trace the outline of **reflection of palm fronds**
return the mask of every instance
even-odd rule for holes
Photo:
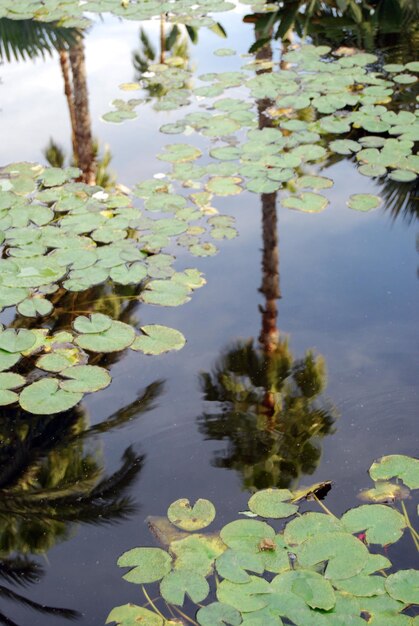
[[[319,439],[333,431],[333,424],[336,417],[333,407],[325,406],[317,401],[325,386],[326,379],[323,360],[308,351],[302,360],[294,360],[286,340],[279,340],[275,351],[268,354],[254,346],[252,341],[236,343],[222,355],[212,372],[200,374],[200,384],[206,401],[216,403],[217,412],[204,414],[199,419],[200,431],[210,440],[228,441],[227,449],[216,453],[214,459],[214,466],[237,470],[241,473],[246,488],[262,488],[275,486],[288,487],[302,472],[308,474],[315,470],[321,454]]]
[[[37,582],[43,573],[43,570],[39,564],[26,558],[19,556],[13,558],[3,559],[0,560],[0,578],[8,582],[18,585],[24,586],[28,584]]]
[[[45,23],[27,19],[20,20],[16,20],[5,18],[0,18],[0,59],[5,59],[10,62],[13,57],[17,60],[32,59],[39,56],[43,58],[48,54],[51,56],[54,50],[68,49],[75,41],[80,32],[76,29],[60,27],[53,23]]]
[[[381,185],[380,194],[384,200],[384,209],[389,212],[393,220],[400,216],[409,224],[419,218],[419,180],[412,183],[400,183],[387,178]]]
[[[76,611],[69,609],[52,607],[35,602],[5,587],[0,585],[0,596],[10,601],[16,602],[44,614],[54,615],[68,619],[76,619],[80,617],[80,614]],[[3,614],[0,613],[0,622],[8,626],[18,626],[12,620]]]

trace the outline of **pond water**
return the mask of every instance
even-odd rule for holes
[[[254,488],[276,487],[293,488],[331,479],[334,484],[327,496],[327,506],[339,515],[359,502],[357,493],[371,485],[367,470],[373,460],[387,454],[417,455],[417,422],[418,212],[417,185],[361,175],[355,156],[331,155],[308,163],[304,173],[332,178],[334,185],[318,192],[330,201],[323,212],[294,211],[281,205],[282,191],[265,190],[217,196],[210,202],[221,214],[234,217],[238,237],[213,241],[219,252],[213,256],[194,256],[174,242],[165,250],[176,256],[175,270],[197,267],[207,281],[182,307],[162,307],[139,301],[135,287],[96,286],[84,293],[76,292],[43,321],[20,316],[13,307],[5,307],[0,318],[7,327],[68,330],[75,316],[99,311],[136,327],[157,323],[179,329],[188,341],[183,349],[154,357],[131,350],[109,354],[94,362],[108,368],[113,380],[106,389],[87,395],[77,407],[56,416],[34,415],[6,405],[1,412],[0,475],[3,509],[0,514],[0,545],[4,563],[14,560],[33,573],[24,589],[12,577],[5,581],[0,623],[24,626],[55,626],[66,623],[65,615],[44,613],[18,601],[15,592],[39,604],[76,610],[79,625],[100,626],[113,607],[128,602],[142,603],[139,590],[123,581],[116,560],[121,553],[135,546],[156,545],[145,520],[150,515],[165,515],[169,503],[179,498],[207,498],[215,504],[220,526],[247,508],[247,499]],[[176,135],[158,132],[162,124],[172,124],[192,111],[205,111],[216,99],[193,96],[189,105],[172,110],[155,110],[156,97],[136,107],[136,118],[113,125],[101,119],[116,98],[130,99],[132,95],[117,88],[136,79],[131,55],[139,48],[139,21],[92,14],[93,23],[84,41],[92,132],[102,152],[108,145],[113,157],[109,168],[117,182],[129,188],[167,170],[169,164],[156,158],[166,144],[181,142],[200,147],[205,156],[214,139],[196,133]],[[71,130],[58,56],[6,62],[1,65],[0,164],[27,161],[46,164],[44,151],[51,138],[71,154]],[[238,5],[234,11],[216,14],[228,36],[224,40],[203,26],[197,44],[187,43],[192,85],[207,84],[196,77],[211,73],[239,71],[255,38],[254,25],[242,22],[250,6]],[[282,348],[282,356],[294,363],[311,350],[318,360],[314,367],[319,388],[312,401],[299,404],[277,373],[283,406],[273,409],[271,396],[261,384],[266,374],[259,344],[266,347],[273,336]],[[383,37],[379,31],[370,45],[378,47],[379,63],[406,63],[414,60],[414,38]],[[414,567],[415,560],[409,535],[389,551],[396,567]],[[346,205],[350,194],[380,195],[381,205],[372,211],[353,210]],[[415,86],[407,85],[399,96],[400,109],[415,111]],[[157,50],[160,23],[158,19],[140,22]],[[259,126],[273,127],[274,122],[259,112],[273,103],[258,97]],[[250,99],[241,81],[221,97]],[[359,43],[345,30],[335,36],[334,47]],[[278,40],[272,40],[272,58],[277,64],[284,53]],[[236,371],[246,372],[249,394],[233,379]],[[313,34],[315,44],[331,43],[321,32]],[[218,48],[233,48],[236,55],[213,55]],[[275,335],[267,312],[277,315]],[[405,503],[412,515],[416,506],[412,498]],[[109,483],[94,491],[93,485],[107,478]]]

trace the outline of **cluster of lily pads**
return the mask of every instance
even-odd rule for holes
[[[215,245],[200,238],[208,229],[214,239],[229,238],[237,234],[232,225],[233,218],[221,215],[213,208],[200,208],[210,201],[209,193],[205,203],[172,193],[171,185],[154,179],[136,185],[135,195],[144,200],[145,212],[133,206],[131,197],[118,191],[104,191],[100,186],[91,186],[72,180],[81,173],[75,168],[48,168],[32,163],[14,163],[0,171],[0,225],[2,252],[0,263],[0,308],[16,306],[18,314],[31,318],[54,316],[54,306],[59,306],[60,299],[66,292],[81,292],[107,281],[117,285],[135,285],[138,301],[161,306],[178,306],[190,300],[192,291],[206,283],[198,269],[191,268],[178,272],[172,267],[176,257],[161,250],[171,244],[186,246],[195,256],[209,256],[217,251]],[[80,315],[73,322],[73,330],[51,335],[42,326],[31,330],[0,329],[0,407],[18,401],[23,408],[34,413],[55,413],[73,407],[85,393],[99,390],[110,383],[108,371],[88,364],[88,354],[115,352],[129,347],[147,354],[158,354],[183,347],[185,339],[179,331],[160,325],[144,325],[139,336],[131,326],[94,312],[89,318]],[[34,359],[36,368],[29,379],[10,369],[24,365],[23,359]],[[198,221],[204,225],[190,226],[191,221]],[[154,212],[160,215],[157,219],[150,217]],[[48,379],[46,372],[55,376]]]
[[[174,122],[161,126],[161,132],[169,134],[190,134],[193,130],[211,139],[212,143],[209,154],[216,161],[205,167],[190,165],[188,170],[174,167],[169,177],[199,187],[202,183],[209,192],[219,195],[239,194],[243,188],[256,193],[273,193],[283,188],[293,193],[280,199],[284,207],[317,213],[327,207],[328,199],[317,191],[333,186],[333,180],[312,172],[337,155],[356,156],[360,174],[372,177],[388,176],[392,181],[413,182],[419,172],[419,156],[414,153],[414,144],[419,138],[419,111],[393,110],[399,108],[397,101],[400,91],[417,82],[418,62],[411,62],[404,65],[389,64],[375,70],[379,58],[372,54],[355,51],[349,56],[341,57],[333,56],[328,46],[304,45],[284,54],[282,60],[288,69],[277,68],[272,61],[256,61],[246,64],[242,70],[207,74],[198,77],[207,84],[192,89],[192,94],[200,98],[217,98],[224,95],[226,89],[247,87],[254,101],[268,103],[264,112],[255,113],[251,99],[222,97],[209,104],[206,111],[195,111]],[[195,161],[202,154],[194,146],[187,144],[170,144],[160,158],[174,162]],[[368,194],[354,194],[347,203],[350,208],[366,210],[379,206],[381,198]],[[173,69],[158,65],[151,68],[156,81]],[[166,100],[164,106],[173,109],[187,102],[186,90],[181,90],[183,102]],[[215,177],[204,183],[202,178],[209,173]],[[257,74],[250,77],[247,72],[255,70]],[[243,131],[247,131],[246,140],[242,140]],[[136,115],[132,108],[130,116]]]
[[[331,513],[316,495],[325,490],[326,482],[292,492],[285,489],[267,489],[255,493],[249,500],[249,510],[241,513],[255,519],[239,519],[229,523],[218,532],[198,533],[214,521],[216,511],[209,500],[198,500],[192,507],[186,498],[175,502],[168,508],[169,529],[166,519],[150,518],[150,527],[168,549],[152,547],[135,548],[124,553],[117,562],[120,567],[129,568],[123,579],[138,585],[158,583],[162,602],[153,600],[143,586],[147,602],[145,606],[129,604],[113,608],[105,623],[129,626],[139,623],[149,626],[167,626],[186,622],[206,626],[279,626],[284,623],[299,626],[394,626],[415,626],[419,621],[419,576],[419,570],[401,570],[387,574],[392,565],[386,553],[386,546],[396,543],[405,532],[410,532],[417,548],[419,536],[408,517],[403,504],[401,513],[393,503],[395,489],[403,483],[404,497],[419,486],[419,460],[402,455],[389,455],[371,465],[369,472],[381,494],[372,500],[383,503],[366,504],[352,508],[339,518]],[[299,504],[306,499],[315,499],[323,511],[298,513]],[[187,597],[194,603],[196,616],[185,615],[182,609]],[[266,521],[291,518],[280,532]],[[378,546],[384,553],[377,552]]]
[[[186,23],[191,26],[205,26],[212,27],[217,23],[206,14],[210,12],[222,12],[234,9],[235,3],[222,0],[99,0],[21,0],[12,4],[9,0],[0,0],[0,17],[18,20],[23,19],[32,19],[43,22],[59,22],[61,26],[85,28],[91,23],[84,13],[111,13],[119,17],[130,20],[147,20],[157,15],[168,14],[174,23]]]

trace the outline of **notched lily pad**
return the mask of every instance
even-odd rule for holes
[[[144,335],[136,337],[135,341],[130,345],[131,349],[145,353],[145,354],[156,355],[171,351],[179,350],[183,348],[186,342],[184,335],[179,331],[175,329],[160,325],[147,325],[140,328]]]
[[[179,499],[170,505],[167,514],[170,521],[177,527],[190,532],[202,529],[208,526],[214,520],[216,512],[213,504],[208,500],[202,499],[198,499],[192,507],[188,499]]]
[[[135,548],[124,553],[120,556],[117,562],[119,567],[128,567],[133,568],[128,572],[122,577],[129,582],[140,584],[155,582],[160,580],[171,570],[172,560],[169,554],[160,548],[142,547],[140,548]]]
[[[20,405],[24,410],[34,414],[46,415],[58,413],[65,411],[75,406],[83,398],[83,393],[75,392],[70,392],[60,388],[58,379],[52,378],[44,378],[24,388],[20,395],[19,400]]]
[[[296,513],[299,507],[289,502],[293,499],[293,495],[288,489],[265,489],[254,494],[249,500],[248,505],[250,510],[262,517],[269,518],[283,518],[288,517]]]

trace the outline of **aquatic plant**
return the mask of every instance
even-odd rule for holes
[[[138,185],[134,194],[145,199],[145,205],[149,212],[169,212],[169,216],[154,220],[132,206],[131,198],[117,191],[105,191],[100,187],[72,181],[80,172],[75,168],[44,168],[37,164],[20,163],[11,165],[1,170],[0,213],[4,255],[1,260],[0,303],[1,308],[16,306],[19,315],[31,318],[55,316],[54,310],[68,292],[79,293],[110,280],[115,285],[137,285],[135,300],[165,306],[177,306],[190,300],[192,291],[206,283],[199,270],[192,269],[176,272],[172,266],[175,257],[160,251],[172,241],[190,247],[192,254],[203,256],[216,253],[215,245],[204,242],[192,245],[188,238],[189,222],[209,217],[198,207],[189,206],[186,197],[171,193],[171,186],[155,179]],[[45,327],[16,329],[10,328],[0,330],[0,405],[9,405],[18,401],[25,410],[39,414],[65,411],[78,403],[85,393],[99,390],[107,386],[111,379],[107,370],[97,365],[87,364],[92,353],[106,354],[130,348],[150,355],[182,348],[186,340],[179,331],[160,325],[144,325],[138,335],[132,326],[100,313],[93,313],[88,317],[81,315],[71,317],[72,327],[52,333]],[[37,375],[28,378],[10,368],[21,368],[29,360],[37,369]],[[199,226],[198,233],[205,232],[205,227]],[[214,220],[215,209],[208,212]]]
[[[201,533],[214,520],[215,509],[209,500],[198,500],[193,506],[184,498],[169,506],[168,517],[174,528],[164,520],[150,518],[150,526],[160,539],[163,547],[140,547],[125,552],[118,560],[118,566],[127,569],[124,579],[142,588],[146,601],[144,606],[129,604],[113,608],[105,623],[129,626],[139,623],[149,626],[190,623],[206,626],[224,625],[279,626],[286,623],[298,626],[355,626],[376,625],[413,626],[417,624],[419,571],[414,569],[385,572],[392,567],[385,547],[397,542],[405,532],[410,533],[415,546],[419,549],[419,536],[409,519],[403,500],[399,511],[394,493],[388,491],[379,504],[364,504],[348,510],[339,519],[321,502],[332,484],[322,483],[294,491],[286,489],[268,489],[255,492],[248,501],[249,510],[240,514],[254,519],[238,519],[227,524],[219,532]],[[403,483],[404,495],[419,487],[419,460],[402,455],[391,455],[374,462],[369,471],[379,490],[383,480],[394,478]],[[305,500],[314,500],[322,511],[297,512]],[[160,600],[152,599],[144,585],[158,583]]]

